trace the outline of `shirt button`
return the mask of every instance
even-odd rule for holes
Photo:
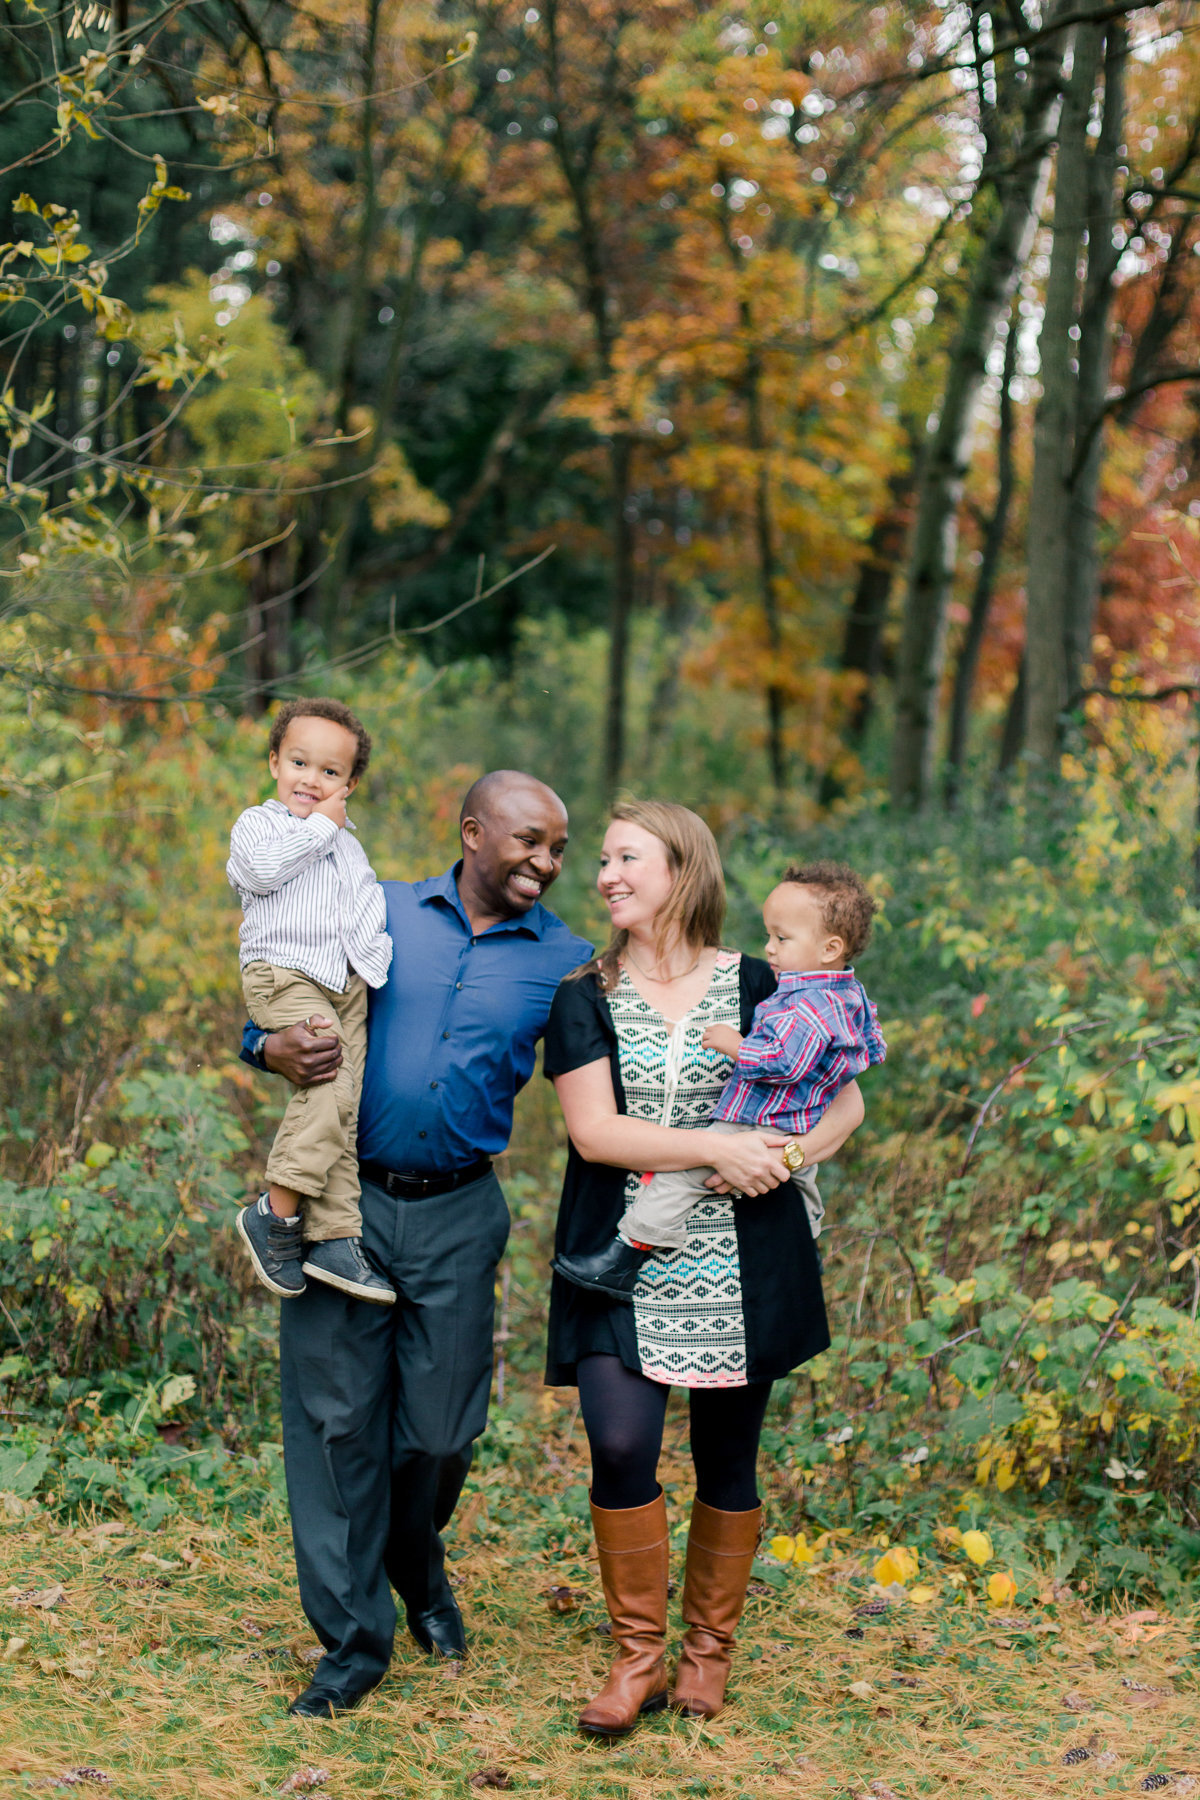
[[[461,990],[464,984],[460,981],[455,984],[457,990]]]
[[[430,1083],[431,1089],[436,1089],[438,1086],[438,1082],[435,1080]]]
[[[421,1139],[425,1139],[427,1135],[426,1131],[422,1129],[418,1133],[418,1137]]]
[[[448,1040],[450,1034],[448,1030],[444,1030],[442,1034],[443,1040]]]

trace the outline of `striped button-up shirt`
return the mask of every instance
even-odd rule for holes
[[[808,1131],[819,1120],[840,1089],[871,1064],[884,1061],[886,1050],[875,1008],[851,968],[781,974],[776,992],[755,1008],[751,1030],[742,1041],[735,1067],[713,1115],[715,1119],[763,1126],[798,1134]]]
[[[318,812],[302,820],[275,798],[245,811],[234,824],[226,875],[242,901],[244,917],[240,932],[240,965],[258,961],[301,972],[338,994],[347,988],[350,969],[360,973],[371,988],[383,986],[392,957],[383,893],[364,852],[351,832]]]

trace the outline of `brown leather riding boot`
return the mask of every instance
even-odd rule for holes
[[[712,1718],[722,1707],[736,1628],[743,1610],[750,1573],[761,1530],[762,1508],[732,1514],[715,1510],[698,1501],[694,1501],[687,1548],[682,1614],[687,1627],[679,1659],[673,1706],[690,1717]]]
[[[605,1686],[579,1717],[579,1730],[589,1735],[611,1738],[629,1733],[640,1714],[664,1709],[668,1698],[665,1652],[668,1569],[668,1541],[665,1499],[661,1492],[655,1500],[642,1507],[620,1510],[591,1509],[602,1583],[617,1653]]]

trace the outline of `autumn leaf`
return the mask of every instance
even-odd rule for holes
[[[873,1576],[875,1581],[885,1587],[897,1584],[903,1586],[915,1577],[918,1571],[918,1553],[907,1546],[897,1545],[889,1549],[874,1565]]]
[[[1011,1605],[1016,1599],[1017,1585],[1011,1573],[1006,1571],[997,1571],[989,1577],[986,1588],[989,1603],[996,1607]]]
[[[968,1559],[978,1566],[982,1566],[991,1559],[994,1553],[991,1539],[987,1533],[977,1529],[972,1529],[962,1533],[961,1546]]]
[[[491,1766],[473,1773],[469,1778],[470,1786],[481,1789],[490,1788],[505,1790],[511,1788],[513,1784],[509,1772],[498,1766]]]
[[[310,1793],[328,1782],[329,1774],[326,1769],[315,1767],[306,1767],[298,1770],[286,1778],[277,1791],[281,1793]]]

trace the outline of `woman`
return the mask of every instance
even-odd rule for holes
[[[683,1250],[659,1251],[645,1262],[630,1306],[553,1278],[547,1384],[577,1385],[592,1458],[592,1517],[617,1656],[607,1684],[580,1716],[581,1731],[606,1738],[628,1733],[640,1715],[668,1704],[665,1648],[668,1555],[665,1501],[656,1474],[670,1385],[690,1389],[691,1450],[697,1481],[681,1606],[686,1626],[673,1704],[691,1717],[711,1717],[719,1710],[762,1519],[755,1478],[758,1442],[772,1381],[827,1347],[829,1341],[816,1252],[802,1194],[788,1178],[782,1134],[701,1135],[732,1063],[700,1042],[708,1026],[727,1023],[746,1033],[754,1008],[775,986],[768,965],[720,947],[725,889],[716,844],[704,822],[682,806],[634,801],[615,807],[603,846],[598,884],[615,929],[607,951],[561,984],[551,1010],[544,1057],[567,1123],[570,1143],[555,1253],[580,1256],[605,1249],[642,1173],[714,1165],[713,1196],[693,1209]],[[861,1096],[852,1082],[801,1143],[809,1165],[833,1154],[862,1118]]]

